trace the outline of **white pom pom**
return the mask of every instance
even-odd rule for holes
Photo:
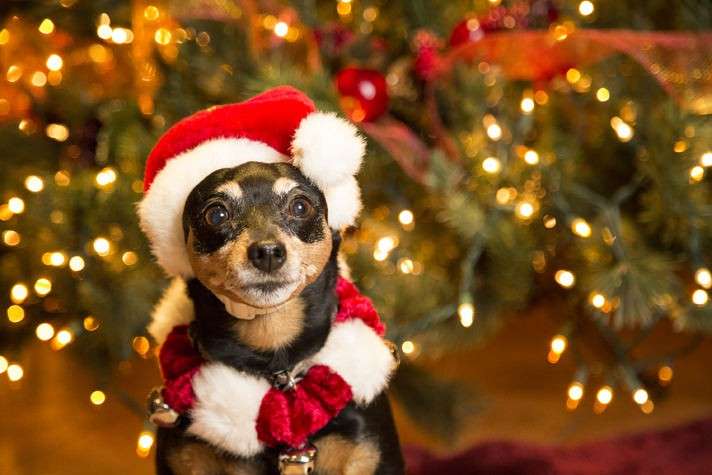
[[[354,225],[362,207],[359,187],[355,177],[351,176],[341,183],[327,188],[324,192],[328,208],[328,218],[329,226],[333,229],[340,229],[345,226],[350,226]]]
[[[352,124],[331,113],[314,112],[310,114],[300,122],[292,143],[293,164],[297,167],[321,189],[326,190],[329,186],[338,184],[357,173],[362,161],[365,151],[365,142]]]

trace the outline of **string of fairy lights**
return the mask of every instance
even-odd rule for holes
[[[158,5],[144,5],[134,17],[145,23],[146,28],[115,24],[108,13],[102,13],[95,21],[97,41],[81,46],[83,57],[102,71],[115,69],[120,54],[113,49],[147,42],[139,35],[148,35],[149,43],[167,60],[175,60],[179,52],[178,45],[191,40],[203,48],[211,42],[209,33],[181,27]],[[85,64],[77,60],[77,52],[48,51],[38,60],[8,64],[4,72],[5,80],[11,85],[29,87],[31,97],[40,101],[42,88],[60,86],[70,66]],[[46,268],[66,268],[69,273],[82,273],[94,258],[119,262],[125,267],[135,266],[140,258],[135,250],[121,248],[111,231],[88,240],[81,252],[49,248],[40,258]],[[21,218],[32,204],[32,196],[46,191],[48,183],[67,188],[72,182],[71,171],[62,169],[50,176],[28,175],[23,182],[25,192],[12,194],[0,207],[0,222],[10,223]],[[26,307],[33,294],[40,300],[53,292],[53,280],[45,275],[39,275],[31,281],[18,281],[10,287],[6,317],[11,324],[19,324],[26,319]],[[497,188],[494,199],[497,204],[510,210],[517,219],[526,224],[535,224],[542,206],[535,185],[525,189],[507,186]],[[35,327],[35,337],[58,352],[72,343],[80,332],[94,332],[102,325],[98,318],[88,314],[76,323],[58,327],[47,321],[38,322]],[[159,81],[149,50],[138,55],[145,61],[135,67],[141,80],[137,92],[137,101],[142,112],[147,115],[153,114],[153,93]],[[600,234],[606,243],[616,240],[608,228],[597,230],[583,216],[569,215],[563,227],[554,216],[545,214],[539,223],[547,230],[566,228],[576,237],[584,240]],[[17,128],[28,136],[42,130],[36,119],[24,114],[28,109],[26,95],[19,93],[13,98],[0,97],[0,116],[17,116]],[[305,37],[305,26],[277,15],[263,14],[258,18],[262,30],[292,44]],[[577,68],[569,68],[564,76],[571,89],[581,94],[591,93],[599,103],[610,102],[613,93],[603,85],[594,88],[592,77]],[[635,138],[635,106],[628,100],[609,120],[613,137],[624,144]],[[709,291],[712,287],[712,275],[706,266],[695,268],[692,278],[694,286],[689,296],[690,304],[701,307],[709,304]],[[589,371],[581,366],[566,391],[566,407],[572,410],[578,407],[588,389]],[[377,263],[389,260],[401,243],[398,233],[394,232],[374,238],[372,256]],[[549,93],[541,89],[526,89],[518,105],[522,116],[529,116],[549,103]],[[468,291],[459,296],[455,314],[462,328],[471,328],[476,323],[477,305]],[[624,374],[621,378],[626,384],[633,400],[646,413],[653,412],[654,404],[650,396],[634,375]],[[599,290],[592,290],[586,298],[592,311],[607,315],[617,308],[621,302]],[[523,145],[514,147],[514,156],[528,167],[538,167],[549,163],[549,154]],[[489,142],[496,144],[508,133],[505,126],[492,113],[482,117],[482,129]],[[557,364],[571,344],[569,335],[563,332],[551,337],[546,360],[552,364]],[[595,389],[594,412],[601,413],[614,400],[616,381],[611,379]],[[122,177],[116,168],[108,166],[96,171],[94,184],[99,191],[110,191]],[[702,182],[708,168],[712,167],[712,151],[705,151],[688,171],[690,185]],[[6,374],[9,381],[15,383],[23,379],[25,371],[21,364],[6,355],[0,355],[0,374]],[[495,153],[482,157],[479,166],[487,176],[499,176],[509,164]],[[49,140],[61,143],[68,141],[71,131],[67,124],[52,122],[44,125],[44,133]],[[399,257],[395,263],[399,273],[418,276],[424,272],[424,264],[414,257]],[[576,288],[577,278],[573,270],[562,267],[553,270],[552,278],[564,291]],[[137,436],[136,453],[142,457],[148,456],[154,443],[154,434],[146,425]],[[362,8],[360,31],[368,35],[380,13],[376,5]],[[397,212],[398,225],[403,232],[415,230],[417,218],[412,210],[405,208]],[[147,358],[155,349],[145,336],[134,336],[130,344],[137,354]],[[335,9],[344,23],[352,21],[355,9],[352,0],[337,0]],[[11,249],[19,246],[24,238],[17,229],[7,228],[1,234],[3,245]],[[0,47],[13,46],[15,31],[22,20],[14,17],[11,27],[0,29]],[[45,18],[32,28],[44,37],[51,38],[57,30],[52,18]],[[552,25],[551,29],[557,41],[563,41],[573,29],[569,21]],[[420,350],[417,340],[405,339],[400,342],[401,351],[408,357],[415,358]],[[660,385],[669,385],[674,373],[671,365],[665,364],[658,368],[657,375]],[[578,3],[577,11],[582,18],[590,18],[595,12],[595,3],[585,0]],[[532,267],[542,274],[547,268],[547,259],[543,252],[538,251],[533,254]],[[89,395],[89,403],[98,406],[106,403],[108,396],[103,389],[93,389]],[[695,134],[686,132],[686,136],[674,144],[673,151],[678,154],[689,150],[689,140]],[[55,210],[49,215],[53,224],[61,223],[64,218],[61,211]],[[61,7],[72,8],[75,0],[60,0]],[[141,181],[135,181],[130,185],[136,193],[141,193]],[[499,5],[500,0],[489,0],[493,6]],[[483,74],[490,66],[481,64]]]

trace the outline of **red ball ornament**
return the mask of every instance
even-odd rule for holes
[[[384,75],[375,70],[349,67],[340,71],[336,77],[336,87],[341,97],[340,101],[343,111],[355,122],[370,122],[384,114],[388,107],[389,99]]]

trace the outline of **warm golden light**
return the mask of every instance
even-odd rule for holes
[[[145,8],[143,13],[145,18],[150,21],[154,21],[158,19],[160,15],[160,11],[157,7],[153,5],[150,5]]]
[[[501,169],[501,164],[500,160],[494,157],[486,157],[483,161],[481,166],[485,172],[492,174],[498,173]]]
[[[60,267],[64,265],[66,261],[66,257],[64,253],[58,251],[49,253],[48,264],[55,267]]]
[[[566,336],[560,334],[553,337],[550,343],[550,347],[551,351],[555,353],[560,355],[566,350],[568,343]]]
[[[54,327],[50,324],[45,322],[40,324],[36,328],[35,333],[38,339],[42,341],[48,341],[54,336],[55,332]]]
[[[398,265],[398,266],[400,270],[403,274],[409,274],[413,273],[414,267],[414,262],[409,258],[404,258],[399,260]]]
[[[69,129],[65,125],[56,123],[52,123],[47,125],[45,132],[48,137],[59,142],[63,142],[67,140],[69,136]]]
[[[275,35],[281,38],[285,37],[289,31],[289,27],[287,23],[283,21],[278,21],[275,25],[273,30]]]
[[[91,391],[90,398],[91,403],[98,406],[103,404],[106,400],[106,396],[104,392],[100,390],[96,390],[92,392]]]
[[[690,169],[689,175],[691,180],[694,182],[698,182],[701,181],[704,177],[705,173],[705,169],[701,166],[697,165]]]
[[[590,226],[587,221],[582,218],[576,218],[572,220],[571,227],[573,233],[580,237],[587,238],[591,236],[592,231]]]
[[[150,344],[147,338],[143,336],[138,336],[132,339],[132,346],[134,350],[140,355],[146,355],[150,349]]]
[[[500,126],[495,122],[487,126],[486,131],[487,135],[491,140],[496,141],[500,140],[502,136],[502,130]]]
[[[613,390],[610,386],[606,385],[599,389],[596,395],[596,398],[599,403],[603,405],[608,405],[612,401],[613,397]]]
[[[570,270],[558,270],[555,274],[555,281],[561,286],[565,288],[571,288],[575,283],[575,276]]]
[[[525,162],[530,165],[535,165],[539,163],[539,154],[534,150],[530,149],[525,152],[524,157],[523,157]]]
[[[459,305],[457,310],[461,325],[466,328],[468,328],[472,325],[474,321],[475,309],[473,304],[468,302],[464,302]]]
[[[599,102],[607,102],[610,98],[610,93],[608,89],[604,87],[600,88],[596,91],[596,97]]]
[[[13,230],[7,230],[2,233],[2,239],[4,244],[11,247],[18,245],[21,241],[21,237],[19,233]]]
[[[25,209],[25,203],[21,198],[17,197],[13,197],[9,199],[7,204],[10,211],[15,214],[22,214]]]
[[[520,103],[520,107],[523,113],[528,114],[529,114],[533,111],[535,107],[535,103],[533,99],[529,97],[526,97],[522,99]]]
[[[40,24],[38,28],[39,31],[43,34],[50,34],[55,30],[55,26],[52,20],[48,18],[45,18]]]
[[[532,217],[536,211],[534,206],[531,202],[527,201],[520,201],[515,208],[515,212],[518,218],[526,220]]]
[[[397,246],[397,242],[395,238],[391,236],[384,236],[377,241],[376,245],[377,249],[387,253],[389,252]]]
[[[172,36],[171,32],[167,28],[161,27],[156,30],[154,36],[154,41],[161,45],[167,45],[171,42]]]
[[[111,244],[107,239],[102,237],[97,237],[93,242],[93,247],[96,253],[101,256],[105,256],[109,254],[111,250]]]
[[[0,30],[0,45],[4,45],[8,43],[10,39],[10,33],[8,29],[4,28]]]
[[[130,266],[135,265],[138,261],[138,256],[135,252],[131,251],[127,251],[123,253],[121,257],[122,261],[126,266]]]
[[[17,305],[12,305],[6,310],[8,320],[12,323],[18,323],[25,319],[25,311],[21,306]]]
[[[108,40],[112,37],[112,33],[113,31],[110,25],[106,24],[102,24],[97,27],[97,36],[100,38],[104,40]]]
[[[154,436],[152,432],[146,431],[142,431],[139,435],[137,441],[136,452],[138,456],[144,458],[148,456],[154,443]]]
[[[7,359],[3,356],[0,356],[0,374],[4,373],[7,369],[9,365],[9,363]]]
[[[99,320],[94,317],[90,315],[83,319],[83,327],[88,331],[94,331],[98,329],[100,325],[100,324]]]
[[[649,395],[647,391],[643,388],[639,388],[634,391],[633,395],[633,399],[638,405],[642,405],[649,401]]]
[[[708,151],[708,152],[703,153],[700,159],[700,165],[704,167],[712,167],[712,151]]]
[[[404,354],[412,354],[415,350],[415,346],[413,342],[408,340],[407,340],[402,343],[401,348],[401,349]]]
[[[56,54],[52,54],[46,59],[46,64],[47,68],[51,71],[58,71],[62,69],[63,65],[63,60],[60,55]]]
[[[95,180],[97,185],[100,187],[105,187],[115,182],[117,178],[117,174],[115,170],[110,167],[106,167],[97,173]]]
[[[47,76],[44,72],[40,71],[35,71],[31,77],[31,84],[36,87],[43,87],[46,85],[47,81]]]
[[[709,269],[705,268],[699,268],[695,273],[695,281],[702,287],[709,290],[712,286],[712,275]]]
[[[571,383],[568,389],[567,393],[568,397],[572,400],[577,401],[581,400],[584,394],[584,385],[580,382],[576,381]]]
[[[412,211],[407,209],[405,209],[400,212],[398,216],[398,219],[401,224],[405,226],[411,225],[414,221],[414,215]]]
[[[42,191],[44,188],[44,182],[39,176],[31,175],[25,178],[24,184],[26,189],[31,192],[36,193]]]
[[[658,379],[662,385],[666,385],[672,380],[673,376],[673,371],[672,367],[668,365],[664,365],[659,368],[658,373]]]
[[[615,116],[609,121],[611,126],[621,142],[628,142],[633,138],[634,134],[633,128],[619,117]]]
[[[134,36],[132,31],[126,28],[117,27],[112,30],[111,35],[111,41],[117,44],[124,44],[132,42]]]
[[[700,306],[704,306],[709,301],[709,296],[707,292],[703,289],[698,289],[693,292],[692,297],[692,301],[695,305]]]
[[[72,271],[77,272],[78,272],[84,269],[85,265],[85,263],[83,258],[79,256],[74,256],[70,258],[69,263],[69,267]]]
[[[570,68],[566,73],[566,78],[569,83],[573,84],[577,82],[581,79],[581,72],[578,70],[574,68]]]
[[[15,382],[21,380],[24,375],[24,371],[22,367],[18,364],[10,364],[7,369],[7,374],[8,378],[11,382]]]
[[[17,283],[11,288],[10,295],[11,301],[16,304],[20,304],[24,302],[27,298],[29,294],[29,290],[28,290],[27,286],[21,283]]]
[[[579,13],[583,16],[587,16],[591,15],[594,11],[594,5],[591,1],[587,0],[584,0],[579,3],[578,9]]]
[[[74,337],[71,331],[67,329],[63,329],[58,332],[57,333],[52,341],[51,345],[52,349],[56,351],[60,350],[73,341]]]
[[[600,309],[605,305],[606,301],[606,300],[605,296],[599,293],[595,292],[591,294],[590,299],[591,305],[595,307],[596,308]]]
[[[43,277],[38,279],[37,280],[34,285],[34,289],[38,296],[43,297],[50,293],[52,289],[52,282],[48,279]]]
[[[552,229],[556,226],[557,222],[556,218],[554,216],[546,215],[543,219],[544,223],[544,227],[547,229]]]

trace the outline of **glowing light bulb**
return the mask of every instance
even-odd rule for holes
[[[2,233],[2,239],[5,245],[12,247],[18,245],[21,241],[21,237],[19,233],[13,230],[7,230]]]
[[[576,381],[571,383],[567,390],[567,394],[570,399],[574,401],[578,401],[581,400],[584,394],[584,385],[580,382]]]
[[[458,314],[460,322],[463,327],[468,328],[472,325],[474,321],[475,309],[473,304],[468,302],[463,302],[458,307]]]
[[[500,160],[494,157],[486,157],[483,161],[481,166],[485,172],[492,174],[498,173],[501,169],[501,164]]]
[[[414,268],[414,262],[409,258],[402,258],[404,259],[399,260],[398,266],[399,266],[400,271],[404,274],[410,274],[413,272]]]
[[[712,275],[709,269],[705,268],[699,268],[695,273],[695,281],[702,287],[709,290],[712,286]]]
[[[580,71],[579,70],[574,68],[571,68],[567,70],[566,74],[566,78],[569,83],[574,84],[580,80],[582,75]]]
[[[649,401],[649,395],[647,391],[643,388],[639,388],[634,391],[633,395],[633,399],[638,405],[642,405]]]
[[[111,244],[106,238],[100,237],[93,240],[93,247],[96,253],[101,256],[105,256],[109,254],[111,249]]]
[[[57,333],[51,343],[51,348],[56,351],[60,350],[73,341],[74,337],[71,331],[67,329],[63,329],[58,332]]]
[[[44,188],[44,182],[39,176],[31,175],[25,178],[24,184],[26,189],[31,192],[36,193],[42,191]]]
[[[593,3],[592,2],[588,0],[584,0],[579,3],[578,10],[581,15],[585,17],[591,15],[594,11],[595,8]]]
[[[412,224],[414,221],[414,216],[413,212],[407,209],[405,209],[400,212],[398,216],[399,221],[402,225],[406,226]]]
[[[83,319],[83,327],[88,331],[94,331],[98,329],[100,325],[100,324],[99,320],[94,317],[90,315]]]
[[[146,355],[150,349],[150,344],[147,338],[143,336],[137,336],[132,341],[132,346],[134,350],[140,355]]]
[[[397,242],[395,238],[391,236],[384,236],[377,241],[376,245],[377,249],[387,253],[393,250],[397,246]]]
[[[555,272],[555,281],[561,286],[565,288],[571,288],[575,283],[575,275],[571,271],[562,269]]]
[[[698,182],[703,180],[705,173],[705,169],[701,166],[697,165],[697,166],[692,167],[689,172],[690,179],[694,182]]]
[[[592,231],[590,226],[587,221],[582,218],[576,218],[572,220],[571,227],[573,233],[581,237],[586,238],[590,237]]]
[[[596,398],[599,403],[603,405],[608,405],[612,401],[613,397],[613,390],[610,386],[606,385],[599,389],[596,395]]]
[[[611,126],[621,142],[628,142],[633,138],[634,134],[633,128],[619,117],[615,116],[609,121]]]
[[[547,229],[552,229],[556,226],[557,222],[556,218],[553,216],[547,215],[543,217],[544,223],[544,227]]]
[[[112,29],[111,36],[111,41],[117,44],[125,44],[133,42],[133,36],[134,36],[132,31],[126,28],[117,27]]]
[[[52,289],[52,284],[50,280],[46,278],[38,278],[34,285],[34,289],[38,296],[43,297],[50,293]]]
[[[530,149],[525,152],[524,157],[523,157],[525,162],[530,165],[535,165],[539,163],[539,154],[534,150]]]
[[[607,102],[610,98],[610,92],[607,88],[603,87],[600,87],[596,92],[596,97],[599,102]]]
[[[110,167],[106,167],[97,173],[95,180],[97,185],[100,187],[105,187],[115,182],[117,178],[117,174],[115,170]]]
[[[18,364],[10,364],[7,369],[7,375],[9,380],[13,382],[19,381],[24,375],[24,371],[22,367]]]
[[[20,306],[15,304],[8,307],[6,312],[8,320],[12,323],[18,323],[25,319],[25,313],[24,309]]]
[[[56,123],[52,123],[47,125],[45,132],[48,137],[59,142],[63,142],[67,140],[69,136],[69,129],[65,125]]]
[[[520,201],[515,208],[515,212],[518,218],[525,220],[529,219],[534,215],[535,211],[535,207],[531,202],[527,201]]]
[[[66,261],[66,257],[64,253],[57,251],[58,252],[54,252],[50,253],[49,258],[49,265],[56,267],[60,267],[64,265]]]
[[[709,298],[708,293],[703,289],[698,289],[693,292],[692,297],[692,301],[695,305],[699,306],[703,306],[708,303]]]
[[[142,431],[139,435],[137,441],[136,452],[138,456],[144,458],[148,456],[154,443],[154,436],[152,432],[148,431]]]
[[[487,135],[491,140],[496,141],[500,140],[502,136],[502,130],[500,126],[495,122],[486,127],[486,131]]]
[[[529,97],[526,97],[521,100],[520,107],[523,113],[525,114],[529,114],[533,111],[535,107],[535,103],[533,99]]]
[[[27,286],[21,283],[16,283],[11,289],[10,293],[10,297],[13,303],[17,304],[21,304],[25,301],[29,294],[29,290],[28,290]]]
[[[4,373],[7,369],[9,365],[9,363],[7,359],[3,356],[0,356],[0,374]]]
[[[712,151],[708,151],[708,152],[703,153],[700,159],[700,165],[704,167],[712,167]]]
[[[167,28],[161,27],[156,30],[154,36],[154,41],[158,44],[163,45],[167,45],[171,42],[172,36],[171,32]]]
[[[45,18],[40,24],[38,28],[39,31],[43,34],[50,34],[55,30],[55,26],[52,20],[48,18]]]
[[[415,346],[413,342],[409,340],[407,340],[402,343],[401,348],[402,352],[405,354],[412,354],[415,350]]]
[[[96,390],[92,392],[91,391],[90,398],[91,403],[98,406],[103,404],[106,400],[106,396],[104,392],[100,390]]]
[[[35,333],[38,339],[42,341],[48,341],[54,336],[55,332],[54,327],[50,324],[45,322],[40,324],[36,328]]]
[[[10,211],[15,214],[22,214],[25,209],[25,203],[21,198],[17,197],[13,197],[9,199],[7,204]]]
[[[77,272],[78,272],[84,269],[85,265],[85,263],[83,258],[79,256],[74,256],[70,258],[69,263],[69,267],[72,271]]]
[[[591,305],[595,307],[596,308],[600,309],[605,305],[606,301],[605,296],[599,293],[595,292],[591,295],[590,299]]]
[[[289,30],[289,27],[287,23],[283,21],[278,21],[275,25],[273,30],[275,35],[281,38],[284,38],[287,34]]]
[[[668,384],[672,379],[674,373],[672,367],[668,365],[664,365],[659,368],[658,373],[658,378],[662,385]]]
[[[63,65],[63,60],[60,55],[56,54],[52,54],[46,59],[46,64],[47,68],[51,71],[58,71],[62,69]]]
[[[97,36],[103,40],[107,40],[111,38],[112,36],[113,29],[112,28],[109,24],[102,24],[97,27]]]
[[[553,337],[550,343],[550,347],[551,351],[559,355],[560,355],[566,350],[568,343],[566,336],[560,334]]]

